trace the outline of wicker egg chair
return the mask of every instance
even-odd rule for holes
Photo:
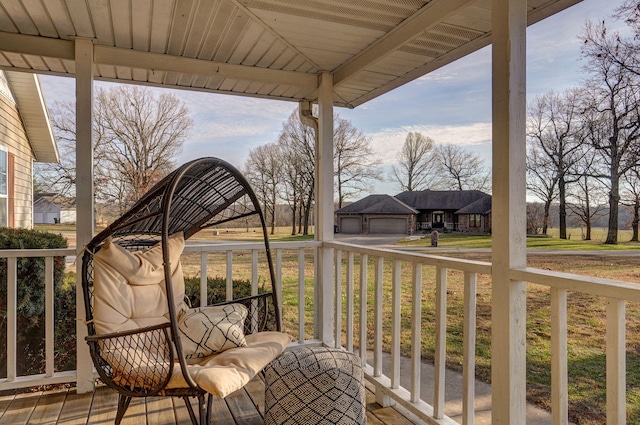
[[[274,271],[264,218],[255,195],[247,181],[234,167],[219,159],[210,157],[195,160],[181,166],[159,182],[127,212],[95,237],[86,247],[82,259],[82,282],[88,331],[87,341],[94,365],[101,380],[120,394],[115,424],[120,424],[132,397],[166,396],[183,397],[193,423],[207,424],[211,422],[212,397],[223,397],[247,382],[227,382],[227,377],[254,367],[256,373],[281,352],[289,341],[288,336],[280,332],[280,314],[276,297]],[[269,292],[225,302],[219,309],[236,308],[241,304],[245,315],[241,321],[244,333],[240,346],[202,358],[189,358],[184,348],[185,337],[180,324],[183,302],[184,285],[179,258],[185,240],[204,229],[256,215],[262,227],[270,285]],[[101,317],[106,313],[125,316],[125,327],[100,329]],[[165,310],[150,318],[129,310],[144,310],[160,299]],[[110,258],[115,268],[122,267],[129,272],[109,271],[112,280],[105,284],[103,265],[105,255]],[[141,296],[142,302],[133,307],[128,305],[150,287],[154,294]],[[197,397],[199,409],[197,417],[190,403],[189,397]],[[140,277],[140,270],[154,274],[156,278]],[[230,363],[237,366],[237,370],[227,371],[224,366]],[[245,381],[254,377],[248,374]]]

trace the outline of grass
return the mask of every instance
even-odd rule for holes
[[[630,232],[625,239],[619,237],[619,243],[615,245],[610,244],[606,244],[599,240],[586,241],[571,239],[564,240],[556,237],[527,237],[527,248],[535,250],[567,250],[590,251],[623,251],[636,250],[640,251],[640,243],[636,242],[627,242],[630,238]],[[439,235],[439,248],[481,248],[490,249],[492,245],[491,236],[485,235],[470,235],[460,234],[444,233]],[[431,247],[431,239],[429,234],[420,239],[406,239],[398,242],[398,245],[416,247]]]

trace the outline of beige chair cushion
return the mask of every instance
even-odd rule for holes
[[[217,352],[221,352],[231,348],[246,346],[244,331],[244,324],[248,311],[244,305],[236,303],[222,305],[201,307],[186,310],[179,318],[178,325],[180,331],[184,358],[191,359],[207,357]]]
[[[97,335],[135,329],[165,323],[169,321],[161,243],[146,250],[131,252],[107,239],[102,247],[94,256],[94,321]],[[184,246],[184,239],[181,232],[170,237],[168,243],[171,266],[173,293],[178,313],[187,309],[184,300],[185,289],[180,259]]]
[[[247,384],[258,373],[284,350],[291,340],[289,335],[279,332],[266,331],[246,336],[246,347],[232,348],[204,359],[197,363],[189,365],[189,373],[196,383],[206,391],[219,397],[223,398]],[[176,364],[167,388],[182,388],[187,386],[181,372],[180,365]]]

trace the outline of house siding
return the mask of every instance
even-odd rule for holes
[[[0,144],[15,158],[13,174],[13,182],[8,183],[13,185],[13,227],[32,228],[33,224],[33,164],[34,156],[29,144],[28,139],[15,103],[0,93]]]

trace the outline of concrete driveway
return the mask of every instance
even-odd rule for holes
[[[334,236],[337,241],[359,245],[370,246],[391,245],[408,236],[404,234],[348,234],[336,233]]]

